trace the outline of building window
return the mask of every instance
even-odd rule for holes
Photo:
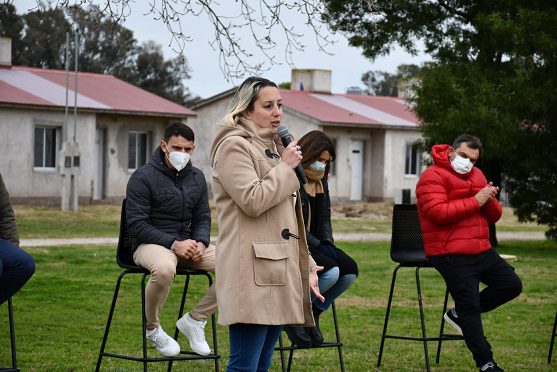
[[[421,148],[419,144],[406,144],[405,171],[405,175],[418,175],[420,171],[422,160],[422,153]]]
[[[148,133],[144,132],[129,132],[128,149],[128,169],[132,171],[147,163],[149,150],[149,138]]]
[[[35,127],[34,134],[34,168],[56,168],[56,154],[58,150],[58,142],[59,128],[53,127]]]

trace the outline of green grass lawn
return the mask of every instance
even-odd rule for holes
[[[114,260],[115,246],[98,247],[76,246],[59,248],[28,248],[38,264],[36,274],[14,298],[18,359],[18,366],[24,371],[90,371],[94,369],[116,279],[120,271]],[[512,263],[524,284],[524,292],[519,298],[484,316],[484,326],[497,360],[508,371],[555,371],[557,359],[548,367],[547,360],[551,329],[557,306],[557,243],[546,241],[522,242],[502,242],[498,252],[517,255],[519,260]],[[347,371],[374,371],[376,363],[392,270],[395,265],[389,260],[389,244],[385,242],[368,243],[344,243],[340,246],[358,261],[361,274],[353,286],[336,302]],[[124,282],[106,351],[140,352],[141,346],[139,288],[139,276],[131,275]],[[401,269],[389,331],[419,335],[420,329],[413,269]],[[381,369],[385,371],[424,371],[423,347],[420,343],[387,339]],[[442,279],[433,269],[423,269],[421,275],[428,333],[434,335],[439,325],[444,287]],[[462,341],[451,341],[444,344],[440,365],[434,363],[435,344],[430,344],[433,371],[475,371],[471,356]],[[336,349],[296,351],[293,366],[293,371],[338,371]],[[162,324],[170,334],[176,317],[183,278],[178,277],[162,316]],[[9,365],[6,305],[1,305],[0,313],[0,366]],[[108,371],[134,371],[142,369],[139,363],[106,358],[102,370]],[[175,362],[175,371],[208,371],[211,367],[211,361]],[[198,301],[205,290],[206,279],[199,277],[193,280],[186,308]],[[225,367],[228,354],[227,328],[218,326],[221,371]],[[334,336],[330,311],[324,314],[321,323],[326,340]],[[276,352],[272,370],[280,371],[279,358]],[[150,364],[153,371],[165,370],[165,364]],[[183,336],[179,339],[184,349],[189,347]]]
[[[120,205],[84,205],[80,207],[78,212],[61,212],[58,207],[40,207],[24,205],[14,206],[21,239],[50,238],[114,237],[118,235],[118,231],[120,216]],[[358,209],[353,205],[338,206],[334,207],[333,220],[333,230],[337,233],[385,233],[391,231],[392,204],[386,203],[367,203]],[[497,231],[545,231],[546,227],[531,223],[519,223],[514,215],[511,208],[504,208],[502,218],[497,224]],[[212,229],[211,235],[215,237],[218,233],[217,221],[214,209],[213,208]]]

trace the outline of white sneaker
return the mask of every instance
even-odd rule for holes
[[[146,330],[146,338],[151,341],[152,345],[164,356],[171,357],[179,355],[181,350],[178,342],[165,333],[165,332],[160,325],[159,327],[153,330]]]
[[[205,339],[204,328],[206,324],[206,321],[197,321],[190,317],[188,312],[183,317],[179,319],[176,323],[177,328],[189,339],[191,349],[196,353],[203,356],[207,356],[211,353],[211,349]]]

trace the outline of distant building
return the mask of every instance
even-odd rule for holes
[[[90,73],[78,73],[76,139],[79,157],[66,163],[60,152],[64,142],[73,140],[74,73],[70,72],[68,97],[69,101],[68,129],[64,130],[65,92],[66,71],[15,66],[11,66],[11,48],[9,39],[0,37],[0,171],[12,199],[17,202],[60,203],[62,182],[61,169],[70,163],[78,164],[78,192],[80,203],[120,200],[124,197],[128,179],[135,169],[148,161],[163,135],[166,125],[171,121],[185,121],[196,115],[193,111],[109,75]]]
[[[420,146],[421,135],[418,120],[404,99],[395,97],[337,94],[331,93],[331,72],[327,70],[292,70],[292,90],[281,90],[284,113],[282,121],[297,138],[312,130],[322,130],[334,140],[338,157],[333,163],[330,181],[331,195],[337,200],[391,201],[402,202],[404,194],[405,201],[415,200],[414,193],[415,185],[422,170],[422,150]],[[192,107],[199,114],[189,122],[197,134],[197,149],[194,158],[196,165],[202,168],[210,180],[211,170],[208,158],[208,150],[219,123],[224,116],[235,89],[230,89],[200,102]]]

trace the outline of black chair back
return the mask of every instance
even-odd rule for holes
[[[406,266],[427,266],[429,262],[425,256],[421,230],[416,204],[395,204],[393,209],[391,245],[390,254],[393,261]]]
[[[132,246],[132,239],[127,229],[126,218],[126,198],[122,202],[120,225],[119,238],[117,248],[116,260],[118,265],[122,268],[127,269],[137,269],[139,268],[135,263],[133,259]]]

